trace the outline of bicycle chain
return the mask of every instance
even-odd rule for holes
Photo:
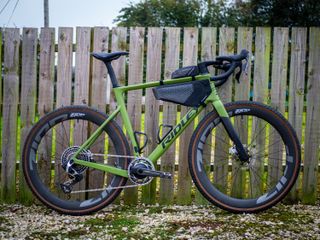
[[[148,182],[146,183],[136,184],[128,185],[117,187],[110,187],[94,189],[83,190],[73,191],[69,194],[74,194],[78,193],[89,192],[102,191],[108,189],[112,190],[115,189],[132,188],[132,187],[143,186],[148,184]],[[103,154],[96,154],[92,153],[91,152],[90,157],[95,156],[104,156],[118,158],[128,158],[135,159],[138,157],[125,155],[121,155]],[[108,159],[103,159],[106,160]]]

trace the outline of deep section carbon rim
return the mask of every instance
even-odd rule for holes
[[[27,181],[33,191],[41,201],[60,212],[69,211],[72,215],[73,211],[87,211],[94,210],[98,206],[105,205],[106,201],[112,201],[119,193],[121,189],[112,188],[123,186],[126,180],[125,178],[109,174],[102,171],[73,164],[72,171],[68,170],[67,164],[82,143],[101,125],[105,118],[98,114],[93,110],[88,110],[88,108],[81,108],[71,107],[65,109],[59,110],[48,115],[46,119],[42,120],[33,128],[24,148],[24,169]],[[121,168],[126,169],[128,158],[118,157],[111,158],[106,161],[104,157],[106,154],[127,156],[126,146],[116,134],[117,130],[110,124],[108,124],[101,136],[97,139],[91,147],[85,151],[81,152],[78,157],[82,160],[108,164]],[[73,170],[81,175],[81,179],[77,182],[71,185],[72,189],[69,193],[64,186],[69,184],[75,179]],[[99,191],[90,191],[93,189],[99,189]]]
[[[244,162],[240,160],[235,147],[223,126],[220,117],[211,115],[211,119],[207,119],[205,126],[200,127],[197,135],[194,140],[191,163],[191,168],[193,177],[201,192],[211,201],[226,209],[236,212],[245,209],[244,211],[252,211],[268,204],[290,189],[297,175],[299,162],[296,149],[298,145],[288,129],[281,121],[273,116],[274,112],[263,110],[261,107],[255,108],[253,104],[236,108],[227,109],[231,120],[240,139],[250,157],[249,161]]]

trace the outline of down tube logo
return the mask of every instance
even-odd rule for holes
[[[166,145],[172,141],[183,128],[186,124],[198,111],[198,109],[196,108],[192,108],[187,114],[170,133],[162,142],[161,144],[163,148],[164,150],[166,146]]]

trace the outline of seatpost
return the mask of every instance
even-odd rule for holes
[[[119,85],[115,74],[113,68],[111,64],[111,62],[105,62],[105,64],[108,70],[108,73],[110,77],[112,84],[113,88],[115,88],[119,87]]]

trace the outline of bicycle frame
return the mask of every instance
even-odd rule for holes
[[[120,113],[123,123],[133,147],[135,158],[140,156],[138,144],[135,137],[131,122],[129,118],[124,99],[124,93],[133,90],[139,90],[159,86],[161,82],[157,81],[155,82],[151,82],[118,87],[114,88],[113,89],[118,106],[114,112],[112,112],[102,125],[83,143],[73,157],[74,163],[92,168],[97,169],[117,175],[124,177],[128,177],[127,170],[122,169],[104,164],[85,161],[75,158],[82,151],[89,148],[102,133],[105,126]],[[196,108],[191,108],[175,127],[162,140],[147,158],[154,163],[158,160],[175,141],[190,124],[201,112],[205,107],[201,105]],[[211,82],[211,86],[212,92],[205,101],[205,105],[212,104],[219,116],[228,119],[228,115],[217,93],[214,82]],[[191,77],[184,78],[164,80],[162,84],[169,84],[182,83],[192,81]],[[203,80],[210,79],[210,74],[205,75],[199,75],[195,77],[195,80]]]

